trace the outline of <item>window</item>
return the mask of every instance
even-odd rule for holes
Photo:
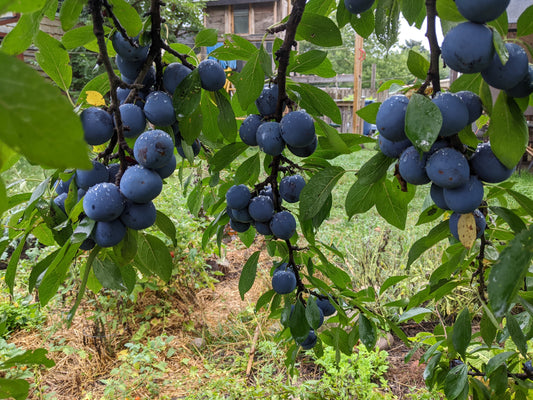
[[[234,29],[234,33],[240,34],[244,34],[249,32],[249,5],[235,5],[233,8]]]

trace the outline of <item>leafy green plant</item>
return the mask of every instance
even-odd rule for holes
[[[0,337],[7,338],[11,333],[21,329],[31,329],[37,327],[44,321],[45,317],[41,312],[40,307],[38,303],[34,303],[31,294],[23,298],[17,298],[11,302],[7,301],[0,303]]]

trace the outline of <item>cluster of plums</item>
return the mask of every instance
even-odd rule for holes
[[[510,57],[504,66],[501,61],[495,49],[493,41],[493,30],[484,23],[494,20],[504,13],[511,0],[455,0],[459,12],[469,21],[456,26],[447,33],[442,44],[442,57],[447,66],[461,73],[480,73],[485,81],[492,87],[506,91],[509,96],[518,98],[529,96],[533,91],[533,68],[529,65],[527,54],[522,47],[514,43],[505,43]]]
[[[458,149],[450,146],[447,139],[478,119],[482,113],[482,103],[478,96],[468,91],[457,93],[440,93],[433,100],[440,110],[443,118],[443,123],[440,133],[440,139],[436,141],[428,152],[420,154],[406,136],[404,129],[406,111],[409,100],[406,96],[396,95],[389,98],[381,105],[376,118],[376,123],[379,133],[379,148],[386,156],[399,159],[398,165],[400,175],[406,182],[416,185],[431,183],[430,195],[435,204],[441,208],[455,212],[450,219],[450,231],[458,239],[457,223],[461,214],[474,213],[478,230],[478,238],[482,234],[486,226],[485,219],[477,208],[481,205],[484,195],[483,182],[494,183],[502,182],[511,176],[513,170],[506,167],[497,159],[488,143],[481,143],[469,158],[464,148]]]
[[[227,206],[226,211],[230,218],[230,225],[236,232],[246,232],[252,224],[258,233],[266,236],[271,235],[283,240],[289,240],[294,234],[296,230],[296,221],[294,216],[287,210],[276,212],[274,194],[270,185],[260,190],[258,196],[253,196],[244,184],[232,186],[226,193],[226,198]],[[300,193],[305,185],[305,181],[302,176],[297,174],[287,176],[282,179],[279,184],[279,193],[282,198],[277,200],[281,203],[282,200],[292,203],[299,201]]]
[[[308,157],[316,150],[318,141],[315,131],[313,118],[303,110],[290,112],[283,117],[279,123],[274,121],[267,120],[275,113],[278,99],[278,86],[274,84],[269,87],[265,87],[255,103],[260,114],[251,114],[245,119],[239,129],[239,134],[242,141],[250,146],[258,146],[263,152],[272,156],[277,156],[282,154],[283,150],[287,147],[291,153],[299,157]]]

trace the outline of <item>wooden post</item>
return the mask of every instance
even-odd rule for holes
[[[362,66],[364,58],[363,43],[363,38],[356,34],[355,40],[354,63],[354,87],[353,94],[354,92],[353,107],[353,122],[352,129],[353,133],[362,134],[362,126],[361,119],[357,116],[356,112],[360,109],[361,102],[362,86]]]

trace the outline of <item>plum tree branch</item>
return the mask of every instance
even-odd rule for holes
[[[424,94],[429,85],[431,84],[433,88],[433,95],[441,91],[439,67],[439,60],[441,52],[438,42],[436,32],[436,16],[437,18],[436,0],[426,0],[427,27],[426,36],[428,39],[430,47],[430,65],[425,82],[421,86],[418,91],[419,94]]]
[[[103,6],[105,7],[107,12],[112,20],[114,25],[118,31],[126,41],[128,41],[130,45],[134,47],[138,47],[138,44],[136,43],[128,36],[126,31],[114,13],[112,7],[113,9],[112,5],[109,4],[108,0],[103,0]]]

